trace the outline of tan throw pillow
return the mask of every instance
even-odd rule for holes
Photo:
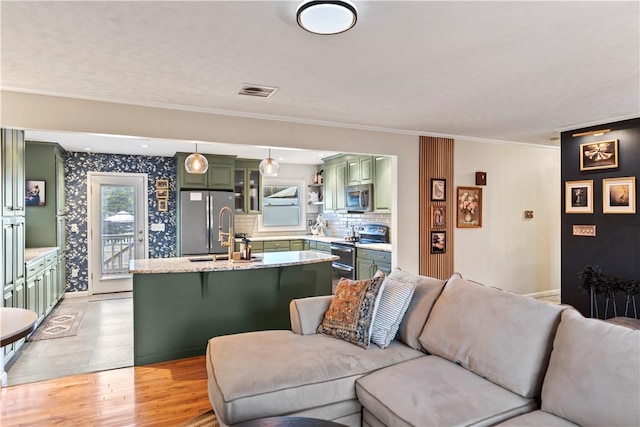
[[[336,287],[335,295],[322,321],[316,332],[347,341],[364,348],[368,348],[370,343],[371,328],[381,293],[385,273],[377,272],[373,278],[359,281],[341,278]]]

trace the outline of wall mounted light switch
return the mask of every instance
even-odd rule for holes
[[[524,215],[525,219],[532,219],[533,217],[533,211],[529,210],[525,211],[524,210]]]

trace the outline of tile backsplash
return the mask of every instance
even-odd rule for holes
[[[346,235],[350,225],[358,226],[368,224],[381,224],[391,227],[391,214],[383,213],[367,213],[359,214],[337,213],[326,213],[322,214],[328,225],[329,235],[335,237],[342,238]],[[307,235],[308,231],[292,232],[259,232],[257,223],[258,219],[258,215],[250,215],[236,214],[234,232],[247,234],[249,236],[257,236],[264,237],[280,235]],[[310,221],[315,224],[318,213],[307,213],[306,219],[307,223]],[[389,231],[389,239],[392,239],[391,228]]]

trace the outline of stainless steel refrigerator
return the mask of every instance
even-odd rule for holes
[[[227,253],[227,248],[222,246],[218,241],[219,223],[219,214],[222,208],[226,206],[234,212],[234,193],[225,191],[191,190],[182,190],[180,194],[180,210],[179,224],[181,236],[181,256],[194,255]],[[229,219],[233,222],[233,216],[225,213],[223,217],[222,231],[227,232],[229,228]]]

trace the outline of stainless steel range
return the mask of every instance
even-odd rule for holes
[[[371,224],[362,226],[356,230],[356,236],[348,236],[349,241],[345,240],[337,240],[331,242],[331,253],[340,258],[332,263],[332,291],[335,292],[335,288],[338,282],[341,278],[356,279],[356,243],[388,243],[388,227],[384,225],[374,224]]]

